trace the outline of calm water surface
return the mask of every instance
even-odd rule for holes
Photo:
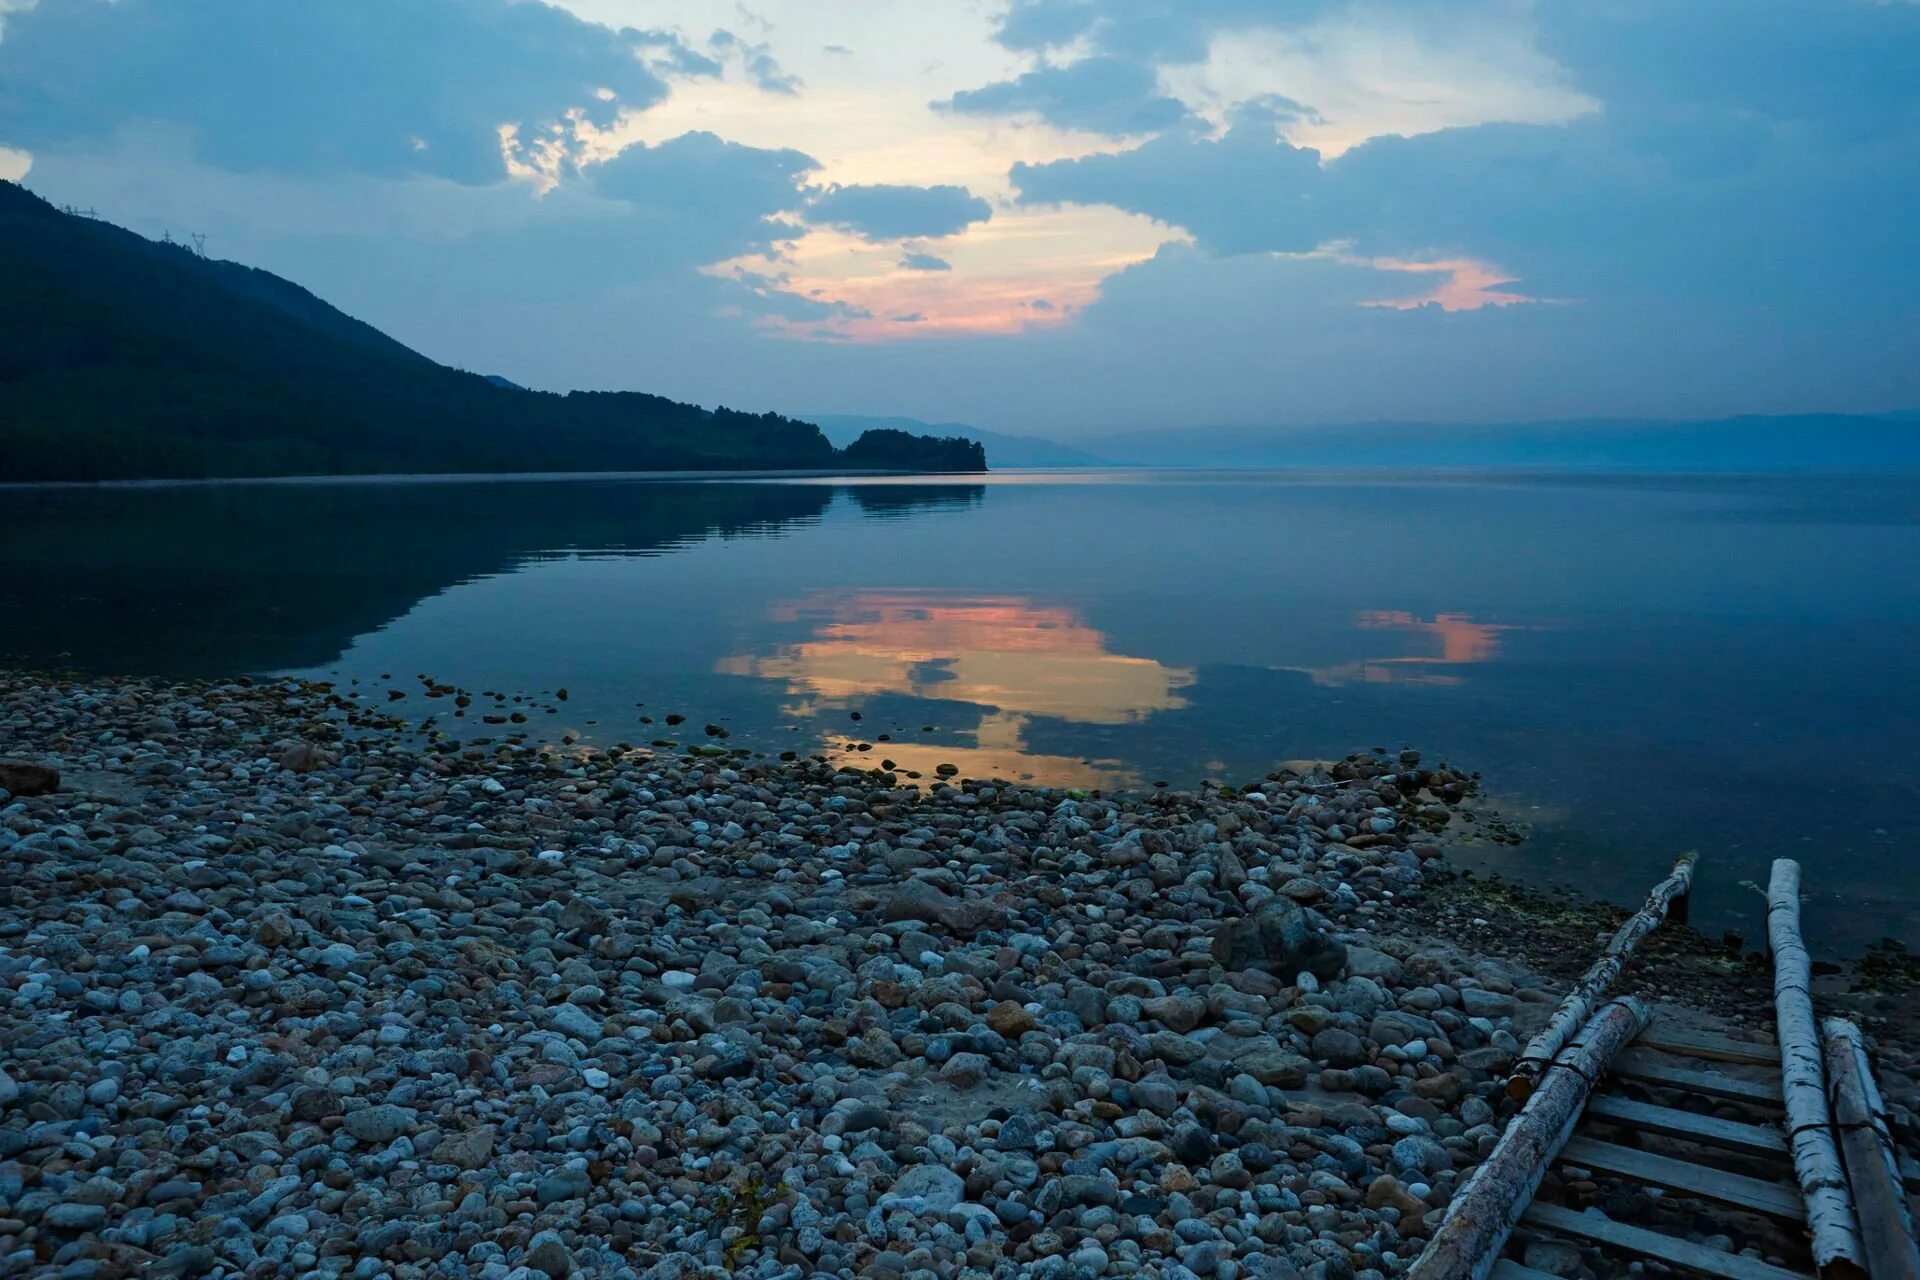
[[[411,690],[402,710],[450,712],[421,696],[420,673],[471,689],[570,691],[556,715],[536,710],[530,727],[546,736],[643,743],[670,731],[642,715],[724,724],[736,746],[814,752],[890,735],[862,760],[1097,787],[1256,778],[1281,761],[1408,745],[1483,773],[1493,804],[1532,833],[1520,847],[1481,846],[1478,862],[1517,877],[1635,900],[1682,848],[1705,855],[1695,922],[1759,937],[1758,898],[1743,886],[1782,853],[1808,865],[1816,949],[1851,952],[1886,934],[1920,945],[1920,788],[1912,769],[1920,719],[1920,480],[1305,478],[1277,473],[1000,475],[985,483],[403,483],[0,491],[0,653],[31,664],[183,676],[279,671]]]

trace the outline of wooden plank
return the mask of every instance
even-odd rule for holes
[[[1741,1102],[1779,1107],[1784,1106],[1778,1079],[1758,1081],[1731,1076],[1719,1072],[1676,1067],[1665,1057],[1642,1050],[1630,1049],[1621,1053],[1614,1063],[1614,1074],[1625,1078]]]
[[[1586,1112],[1587,1116],[1639,1132],[1656,1134],[1750,1155],[1787,1159],[1790,1153],[1784,1135],[1777,1129],[1742,1123],[1610,1095],[1601,1095],[1589,1100]]]
[[[1490,1280],[1558,1280],[1552,1274],[1506,1259],[1500,1259],[1495,1264],[1490,1276]]]
[[[1716,1249],[1610,1219],[1597,1212],[1577,1212],[1561,1206],[1535,1203],[1523,1219],[1528,1225],[1632,1253],[1723,1280],[1813,1280],[1810,1275],[1769,1264],[1761,1260]]]
[[[1778,1068],[1781,1060],[1778,1045],[1742,1041],[1677,1026],[1671,1022],[1656,1020],[1655,1024],[1637,1040],[1636,1046],[1676,1055],[1734,1063]]]
[[[1795,1222],[1806,1222],[1807,1210],[1797,1186],[1767,1181],[1589,1138],[1575,1137],[1564,1146],[1560,1159],[1583,1168],[1608,1172],[1651,1185]]]

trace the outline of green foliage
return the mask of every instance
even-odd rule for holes
[[[841,452],[844,464],[853,467],[945,472],[986,471],[985,449],[977,442],[961,437],[935,437],[918,435],[891,428],[867,429]]]
[[[152,242],[110,224],[61,212],[15,184],[0,186],[0,481],[383,473],[884,468],[950,470],[941,460],[959,457],[941,444],[906,435],[837,453],[816,426],[778,415],[703,408],[641,393],[534,392],[438,365],[281,278],[235,264],[204,259],[184,246]]]

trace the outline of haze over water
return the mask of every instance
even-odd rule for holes
[[[704,742],[709,721],[753,749],[846,752],[860,762],[1089,788],[1255,780],[1282,762],[1407,746],[1482,774],[1489,804],[1530,836],[1515,848],[1483,841],[1462,853],[1475,866],[1633,901],[1683,848],[1704,855],[1694,923],[1760,938],[1759,899],[1740,885],[1786,854],[1808,867],[1810,936],[1851,952],[1885,934],[1920,943],[1913,735],[1919,725],[1920,479],[1812,480],[1307,476],[1268,473],[996,474],[980,484],[947,481],[387,483],[7,492],[0,508],[0,651],[28,664],[179,677],[281,671],[408,692],[394,709],[472,734],[508,732],[422,695],[421,674],[468,690],[569,691],[556,714],[532,707],[526,730],[593,743]]]

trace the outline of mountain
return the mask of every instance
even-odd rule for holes
[[[236,263],[208,260],[183,245],[154,242],[103,221],[63,212],[13,182],[0,185],[0,481],[455,472],[806,469],[984,470],[984,453],[975,443],[886,434],[843,454],[812,424],[770,413],[709,410],[642,393],[538,392],[437,364],[289,281]]]
[[[1625,472],[1717,472],[1858,474],[1920,470],[1920,414],[1895,413],[1880,415],[1809,414],[1670,421],[1598,420],[1503,424],[1382,423],[1284,428],[1189,428],[1119,433],[1090,442],[1119,464],[1144,466],[1587,470]]]
[[[864,431],[886,429],[964,439],[978,443],[986,449],[998,468],[1098,467],[1112,465],[1107,459],[1045,438],[997,433],[961,423],[929,423],[913,418],[830,414],[809,416],[807,420],[818,424],[836,446],[845,447]]]

